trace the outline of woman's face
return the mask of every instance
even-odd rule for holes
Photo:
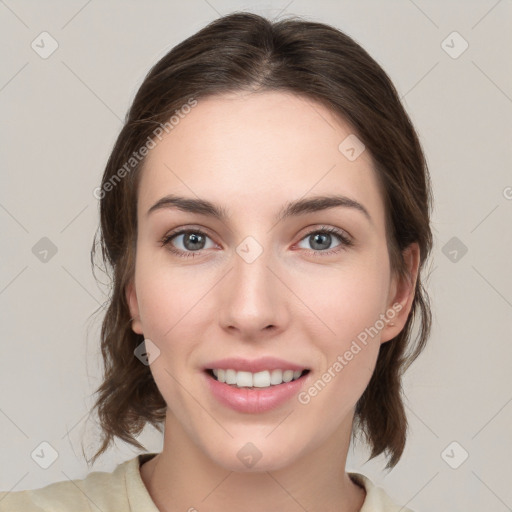
[[[397,335],[405,323],[410,306],[408,291],[391,277],[385,234],[384,206],[368,151],[362,151],[349,126],[335,118],[327,109],[311,100],[280,92],[223,95],[200,100],[148,154],[140,183],[138,202],[138,231],[135,278],[127,289],[133,330],[149,340],[150,368],[157,385],[168,406],[166,431],[171,428],[176,440],[184,436],[214,462],[232,471],[250,470],[252,457],[258,459],[257,470],[278,469],[328,443],[346,439],[351,430],[354,407],[371,379],[381,343]],[[243,387],[217,382],[208,372],[220,358],[239,358],[251,362],[264,357],[280,358],[282,362],[263,361],[252,374],[228,372]],[[268,371],[286,367],[310,370],[294,384],[268,385],[268,378],[280,373]],[[344,196],[355,203],[321,208],[322,202],[284,210],[292,203],[322,197]],[[191,200],[179,206],[171,202],[148,213],[152,206],[168,195]],[[191,208],[198,199],[213,204],[226,218],[217,218],[209,208]],[[216,364],[222,370],[250,369],[233,362]],[[264,387],[247,390],[251,376]]]

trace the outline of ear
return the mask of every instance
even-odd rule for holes
[[[387,311],[394,311],[396,314],[392,319],[390,315],[386,315],[389,319],[386,326],[382,332],[381,343],[391,340],[401,332],[406,323],[414,300],[420,259],[420,249],[418,243],[415,242],[411,244],[402,252],[404,260],[409,271],[410,276],[401,277],[396,275],[392,278],[388,300]],[[388,325],[391,321],[395,325]]]
[[[143,335],[142,325],[140,320],[138,303],[136,293],[134,282],[132,278],[126,287],[125,292],[127,302],[129,306],[130,313],[130,317],[132,320],[132,329],[135,333]]]

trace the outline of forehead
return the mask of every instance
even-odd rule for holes
[[[376,230],[383,227],[384,208],[371,156],[368,151],[364,151],[355,159],[350,159],[339,148],[344,140],[353,141],[354,134],[350,125],[313,100],[289,93],[280,92],[240,93],[220,95],[202,99],[185,115],[180,116],[179,123],[150,150],[145,161],[139,186],[139,215],[143,216],[154,203],[167,194],[205,199],[225,207],[230,214],[241,216],[253,214],[274,216],[284,203],[310,195],[343,194],[365,205],[375,223]]]

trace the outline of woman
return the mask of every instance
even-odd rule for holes
[[[406,442],[407,423],[401,395],[401,375],[425,347],[432,320],[420,274],[433,244],[430,224],[431,196],[429,174],[418,138],[388,76],[354,40],[328,25],[291,19],[274,23],[254,14],[236,13],[220,18],[174,48],[152,68],[137,93],[95,195],[101,201],[101,253],[113,276],[113,290],[101,333],[105,375],[95,404],[105,437],[93,461],[118,437],[142,449],[136,438],[148,421],[165,434],[162,453],[143,454],[119,465],[113,473],[93,472],[83,480],[55,483],[38,490],[0,494],[0,510],[88,510],[93,504],[104,512],[113,510],[176,511],[180,510],[393,511],[400,507],[364,475],[344,471],[350,440],[361,433],[371,450],[371,456],[388,455],[387,469],[398,464]],[[417,316],[421,322],[418,339],[411,339],[411,325]]]

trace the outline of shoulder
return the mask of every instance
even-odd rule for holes
[[[366,489],[366,497],[360,512],[414,512],[414,511],[404,506],[399,506],[381,487],[377,487],[369,478],[362,474],[353,472],[349,472],[348,474],[353,481]]]
[[[87,475],[84,479],[63,481],[53,483],[39,489],[18,491],[6,491],[0,492],[0,512],[68,512],[72,510],[76,512],[88,512],[92,510],[100,510],[104,512],[117,512],[121,510],[130,510],[130,502],[140,500],[140,494],[146,492],[144,485],[141,481],[139,468],[140,460],[139,456],[118,465],[113,472],[95,471]],[[146,494],[142,497],[146,499],[150,496]]]

